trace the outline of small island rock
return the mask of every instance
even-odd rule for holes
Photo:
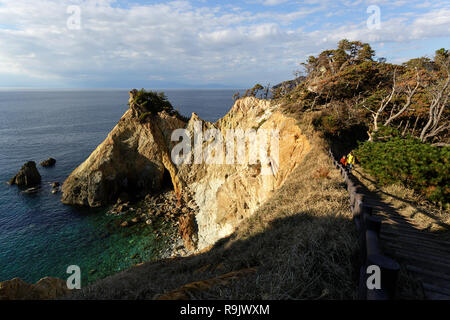
[[[46,160],[45,160],[40,163],[41,166],[46,167],[50,167],[55,165],[56,164],[56,160],[54,158],[50,158]]]
[[[22,167],[16,175],[8,182],[11,186],[15,184],[19,186],[28,187],[32,187],[38,185],[41,181],[41,176],[38,171],[36,167],[36,163],[33,161],[27,161]]]

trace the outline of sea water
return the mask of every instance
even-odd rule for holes
[[[112,219],[105,208],[96,209],[80,208],[64,205],[60,201],[60,193],[52,195],[50,182],[58,181],[62,184],[67,177],[106,137],[128,107],[128,90],[5,90],[0,90],[0,281],[19,277],[28,282],[35,282],[45,276],[67,278],[66,270],[69,265],[78,265],[82,272],[82,281],[84,285],[127,268],[137,263],[153,259],[161,245],[148,228],[138,228],[124,232],[112,232],[105,227]],[[204,120],[215,121],[227,113],[233,103],[232,96],[238,90],[179,90],[163,90],[175,108],[182,114],[188,116],[194,111]],[[29,160],[35,161],[42,178],[40,191],[33,194],[25,194],[15,186],[10,186],[5,183],[15,175],[22,165]],[[40,167],[38,163],[50,157],[57,159],[56,166],[49,168]]]

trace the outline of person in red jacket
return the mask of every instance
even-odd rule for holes
[[[344,166],[344,169],[347,165],[347,159],[345,155],[343,155],[339,162]]]

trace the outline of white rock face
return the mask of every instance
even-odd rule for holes
[[[310,149],[309,143],[294,120],[277,111],[277,106],[271,106],[270,102],[253,98],[245,98],[237,101],[228,114],[214,124],[203,121],[203,128],[218,128],[225,137],[227,129],[258,129],[275,130],[279,131],[278,150],[278,159],[272,159],[265,167],[274,175],[263,175],[264,166],[246,163],[229,165],[225,164],[196,164],[178,166],[179,172],[199,207],[199,213],[195,216],[198,227],[198,249],[202,249],[213,244],[218,240],[231,234],[242,220],[252,215],[261,204],[268,200],[275,190],[281,186],[290,174],[301,162]],[[248,142],[245,147],[247,160],[252,146]],[[193,128],[192,119],[187,127]],[[193,119],[199,121],[198,117],[194,116]]]

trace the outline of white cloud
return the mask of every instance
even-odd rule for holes
[[[266,6],[274,6],[282,4],[287,2],[289,0],[261,0],[263,1],[258,1],[261,3]]]
[[[68,30],[66,23],[69,16],[66,11],[67,6],[78,2],[58,0],[44,0],[33,2],[22,0],[0,0],[0,75],[12,74],[67,83],[79,83],[83,81],[96,81],[106,83],[110,80],[125,81],[132,79],[167,81],[182,83],[206,84],[210,81],[217,81],[227,84],[247,84],[259,81],[278,81],[290,77],[297,64],[308,55],[333,46],[342,38],[378,42],[392,42],[411,41],[436,37],[447,37],[450,26],[450,9],[435,9],[410,17],[398,16],[382,22],[382,30],[370,31],[365,26],[365,20],[338,25],[324,23],[313,31],[306,31],[298,22],[307,27],[311,17],[321,20],[316,14],[325,9],[325,4],[310,0],[307,8],[293,6],[291,12],[273,10],[255,12],[235,7],[194,7],[189,1],[178,1],[147,5],[132,5],[128,7],[119,7],[115,1],[101,0],[91,0],[79,1],[81,8],[81,30]],[[285,1],[265,0],[266,4],[279,4]],[[356,6],[359,2],[347,3]],[[8,85],[0,81],[0,86]]]

